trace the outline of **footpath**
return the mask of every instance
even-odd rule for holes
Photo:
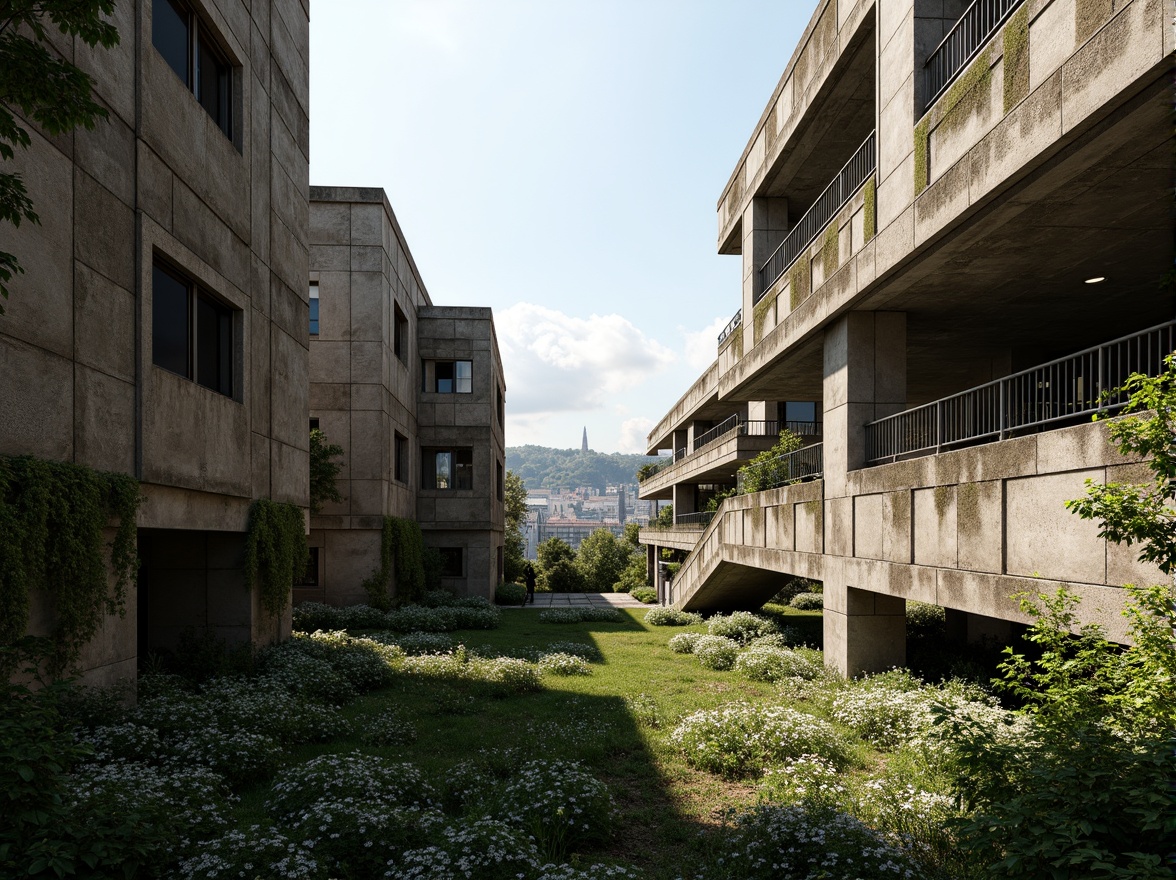
[[[536,592],[534,604],[522,606],[523,610],[552,608],[593,606],[619,608],[650,608],[655,606],[645,604],[633,598],[627,593],[566,593]],[[518,606],[504,606],[504,608],[518,608]]]

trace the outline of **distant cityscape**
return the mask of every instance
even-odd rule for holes
[[[598,487],[581,487],[573,489],[527,489],[526,558],[536,560],[537,545],[550,537],[558,537],[577,550],[584,539],[595,530],[605,527],[620,538],[626,524],[647,525],[656,512],[657,502],[637,499],[637,483],[609,485],[601,495]]]

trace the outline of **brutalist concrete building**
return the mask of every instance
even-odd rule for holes
[[[718,251],[742,258],[742,291],[730,291],[734,316],[717,343],[716,359],[648,436],[649,453],[671,449],[675,460],[642,483],[641,498],[673,498],[678,522],[672,529],[642,530],[643,543],[690,552],[673,583],[661,585],[665,601],[687,608],[754,607],[772,595],[785,574],[824,582],[826,656],[845,673],[903,664],[906,600],[942,605],[960,638],[1007,634],[1022,618],[1012,594],[1069,585],[1083,597],[1080,613],[1122,637],[1120,584],[1162,578],[1062,506],[1084,494],[1084,481],[1142,481],[1146,465],[1118,456],[1104,426],[1089,421],[1102,392],[1117,387],[1130,371],[1154,372],[1175,347],[1173,292],[1160,284],[1173,263],[1172,30],[1168,5],[1149,0],[821,0],[718,201]],[[729,498],[712,517],[700,512],[707,493],[731,485],[736,470],[788,425],[809,443],[780,463],[780,487]]]
[[[442,586],[459,594],[491,597],[503,574],[504,498],[504,380],[491,311],[487,308],[434,306],[383,189],[312,186],[310,213],[310,421],[343,450],[339,488],[344,499],[311,518],[312,567],[295,597],[349,605],[368,601],[362,583],[379,564],[381,532],[385,515],[413,519],[420,523],[426,545],[439,551],[443,561]]]

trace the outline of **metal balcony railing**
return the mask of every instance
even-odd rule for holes
[[[721,347],[727,337],[731,335],[742,323],[742,307],[735,314],[731,320],[721,332],[718,336],[717,344]]]
[[[966,67],[993,34],[1024,0],[974,0],[928,59],[924,68],[925,89],[927,97],[925,107],[930,108],[956,76]]]
[[[779,456],[762,465],[757,466],[757,492],[801,481],[820,478],[823,473],[823,444],[817,443]],[[741,469],[737,477],[737,489],[740,494],[745,493],[746,471]]]
[[[638,482],[644,482],[656,474],[697,452],[716,441],[729,439],[736,436],[751,436],[776,437],[783,429],[804,437],[821,436],[822,422],[744,420],[736,413],[695,438],[690,446],[681,448],[675,451],[672,459],[654,466],[643,472]]]
[[[1112,412],[1124,406],[1127,397],[1117,390],[1133,371],[1155,376],[1163,369],[1163,358],[1176,349],[1176,321],[1172,321],[904,412],[865,425],[867,463],[877,464],[991,440],[1003,440],[1018,433],[1086,418],[1097,412]]]
[[[696,436],[693,442],[691,451],[695,452],[712,442],[729,433],[733,433],[739,428],[740,422],[739,415],[735,414],[703,433]]]
[[[674,526],[693,529],[701,529],[706,527],[714,517],[716,511],[704,511],[702,512],[695,512],[676,515]]]
[[[871,133],[805,214],[792,228],[782,243],[759,270],[759,289],[754,298],[757,303],[796,260],[801,253],[817,238],[836,214],[867,180],[876,168],[876,131]]]

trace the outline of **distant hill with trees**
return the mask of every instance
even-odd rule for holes
[[[557,449],[533,445],[506,448],[506,468],[522,478],[527,488],[569,489],[582,486],[595,487],[602,490],[608,485],[636,483],[636,470],[643,465],[658,462],[659,458],[639,454],[603,453],[573,449]]]

